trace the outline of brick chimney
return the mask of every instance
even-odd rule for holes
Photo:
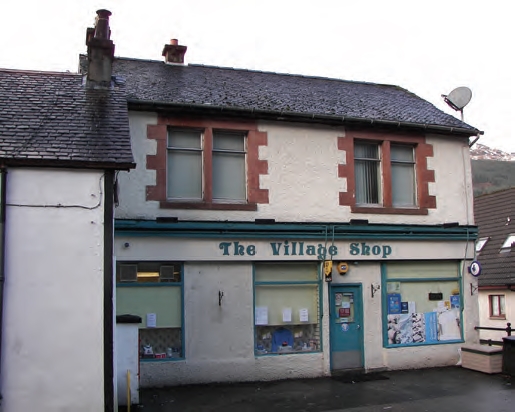
[[[88,61],[87,78],[87,84],[93,86],[97,86],[110,87],[112,72],[112,65],[114,57],[114,44],[110,38],[111,32],[109,26],[109,16],[111,16],[111,12],[107,10],[102,9],[97,11],[97,15],[94,28],[87,28],[86,39]]]
[[[171,39],[170,44],[166,44],[163,49],[162,54],[165,58],[165,63],[180,64],[184,64],[184,56],[187,50],[187,46],[178,45],[178,39]]]

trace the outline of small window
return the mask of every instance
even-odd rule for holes
[[[505,313],[505,296],[503,295],[489,295],[490,317],[495,318],[500,318],[505,319],[506,314]]]
[[[476,243],[475,249],[478,254],[483,248],[489,239],[489,237],[483,237],[479,239],[478,239]]]
[[[379,144],[370,143],[356,142],[354,148],[355,174],[356,196],[356,204],[361,205],[377,205],[381,203],[380,200],[382,198],[381,189],[380,156]]]
[[[512,247],[515,243],[515,234],[510,234],[507,238],[503,244],[501,248],[501,252],[506,252],[510,251]]]

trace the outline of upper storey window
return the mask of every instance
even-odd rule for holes
[[[245,134],[240,132],[220,132],[204,133],[198,130],[182,130],[170,129],[168,136],[167,175],[167,196],[169,200],[202,201],[210,192],[213,201],[226,202],[246,202],[247,198],[246,177],[246,153]],[[211,163],[211,167],[202,167]],[[212,147],[211,152],[206,148]],[[212,138],[212,142],[206,140]]]
[[[436,197],[429,195],[429,183],[435,182],[434,171],[428,169],[427,158],[433,156],[433,150],[432,145],[427,144],[423,135],[386,132],[373,132],[358,130],[349,130],[344,137],[340,137],[338,141],[338,148],[346,152],[345,164],[340,164],[338,168],[338,176],[347,180],[346,192],[340,192],[340,206],[350,206],[352,213],[391,214],[414,214],[423,215],[427,214],[429,208],[436,208]]]
[[[146,196],[148,201],[160,201],[160,207],[172,209],[237,210],[256,211],[258,203],[268,203],[268,190],[260,188],[260,175],[268,174],[268,162],[259,158],[259,146],[267,145],[267,134],[257,130],[256,125],[250,122],[237,122],[197,119],[159,118],[157,125],[150,125],[147,130],[148,138],[157,140],[156,154],[147,155],[147,170],[155,170],[156,182],[155,186],[147,186]]]
[[[356,141],[354,147],[356,205],[382,205],[388,202],[383,195],[385,186],[391,188],[391,202],[393,207],[411,207],[416,206],[416,192],[414,151],[412,146],[400,145],[389,145],[389,157],[380,143],[373,143]],[[388,169],[386,173],[381,173],[382,169]]]

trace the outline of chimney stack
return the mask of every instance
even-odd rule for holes
[[[87,83],[92,86],[110,87],[112,72],[112,65],[114,57],[114,44],[110,39],[111,32],[109,26],[109,16],[111,16],[111,12],[107,10],[102,9],[97,11],[97,15],[94,28],[88,28],[86,35],[86,44],[88,48],[87,52],[88,58]]]
[[[167,63],[180,64],[184,64],[184,56],[187,50],[186,46],[179,45],[177,39],[171,39],[169,44],[165,45],[163,49],[162,54],[165,58],[165,62]]]

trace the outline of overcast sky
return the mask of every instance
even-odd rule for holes
[[[317,0],[138,0],[10,0],[3,0],[0,9],[0,68],[63,71],[77,71],[78,54],[86,52],[85,39],[86,28],[93,26],[96,9],[106,8],[113,13],[110,23],[117,56],[161,60],[162,47],[173,37],[187,47],[186,62],[269,71],[332,77],[343,79],[400,85],[447,112],[460,117],[442,101],[441,96],[462,85],[472,89],[472,100],[465,110],[465,121],[486,133],[478,142],[515,153],[515,141],[511,124],[515,119],[513,101],[514,83],[508,74],[513,72],[513,42],[515,38],[512,22],[515,7],[508,1],[422,0]]]

